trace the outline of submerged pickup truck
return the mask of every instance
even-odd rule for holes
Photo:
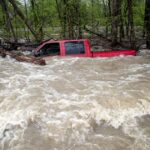
[[[117,50],[111,49],[105,50],[101,49],[92,50],[90,46],[90,43],[88,39],[82,39],[80,40],[60,40],[58,41],[50,40],[46,42],[44,42],[38,47],[34,50],[34,56],[39,57],[48,58],[46,57],[57,56],[69,56],[86,57],[112,57],[122,55],[130,55],[135,56],[136,54],[136,50],[129,49],[127,50]]]

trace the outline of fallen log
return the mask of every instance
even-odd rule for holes
[[[24,54],[19,52],[18,54],[18,52],[10,51],[6,51],[2,49],[0,49],[0,56],[4,58],[8,55],[9,56],[15,59],[20,62],[25,62],[32,63],[40,65],[44,66],[42,65],[46,65],[46,64],[45,60],[41,58],[37,58],[33,56],[29,56],[25,55]]]

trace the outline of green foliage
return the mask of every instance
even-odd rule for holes
[[[76,20],[78,16],[76,15],[80,15],[80,26],[83,27],[84,25],[91,26],[96,26],[94,25],[102,26],[106,26],[111,24],[111,18],[106,11],[108,11],[107,0],[65,0],[67,4],[67,6],[63,5],[63,0],[58,0],[60,9],[60,15],[67,15],[74,20]],[[56,32],[52,30],[56,27],[62,27],[61,23],[62,21],[59,15],[58,9],[56,4],[56,0],[26,0],[27,4],[27,8],[25,8],[24,0],[17,0],[17,4],[21,9],[33,28],[38,32],[41,28],[42,26],[43,30],[45,36],[46,35]],[[25,35],[24,30],[28,30],[27,29],[24,24],[16,14],[15,10],[12,7],[10,3],[9,6],[9,13],[11,16],[11,20],[13,24],[13,26],[18,37],[22,37]],[[135,2],[133,9],[134,13],[134,20],[135,26],[143,26],[144,14],[144,1],[142,0],[137,0],[133,1]],[[6,28],[6,23],[4,19],[4,13],[0,6],[0,33],[5,32],[3,31],[8,32]],[[126,9],[125,6],[126,1],[124,0],[123,1],[123,6],[122,10],[123,20],[127,19],[125,15],[124,10]],[[75,8],[77,3],[80,3],[79,13],[77,13]],[[60,28],[57,28],[57,32],[59,33],[61,32]],[[67,8],[66,14],[63,11]],[[33,7],[32,2],[34,2],[34,6]],[[105,6],[104,4],[105,1]]]
[[[138,4],[137,2],[133,8],[134,14],[134,22],[136,26],[143,26],[144,24],[144,10],[145,8],[144,1],[140,0],[138,0]]]

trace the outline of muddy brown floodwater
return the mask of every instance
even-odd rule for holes
[[[21,63],[9,58],[4,59],[0,58],[0,150],[150,150],[150,55],[143,51],[140,56],[132,57],[96,58],[75,58],[69,57],[61,58],[57,57],[51,58],[45,67],[26,63]]]

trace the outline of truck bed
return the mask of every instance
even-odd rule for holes
[[[92,52],[92,57],[111,57],[123,55],[128,55],[135,56],[136,55],[136,51],[131,49],[126,50],[114,49],[108,49],[104,50],[106,49],[101,50],[103,49],[96,50],[98,49],[94,50],[96,49],[90,51]]]

